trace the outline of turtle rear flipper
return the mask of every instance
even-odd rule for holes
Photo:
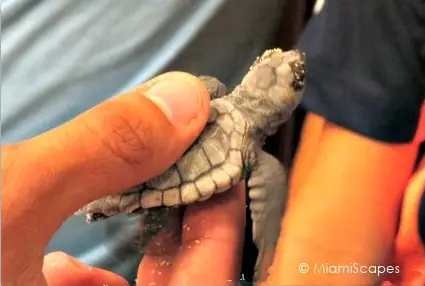
[[[173,207],[162,207],[152,208],[144,210],[144,215],[142,221],[141,220],[140,235],[138,241],[139,251],[144,255],[148,247],[158,234],[169,226],[180,221],[180,218],[182,215],[183,208]],[[154,250],[156,252],[161,252],[161,248],[167,247],[158,244],[153,247],[159,248]]]
[[[278,238],[279,238],[281,227],[281,222],[286,204],[288,187],[287,184],[287,175],[285,170],[278,160],[271,155],[263,151],[259,151],[258,157],[247,184],[249,196],[251,200],[250,207],[253,224],[253,240],[258,249],[258,255],[255,267],[254,277],[254,281],[262,282],[268,277],[268,269],[271,265],[273,261]]]

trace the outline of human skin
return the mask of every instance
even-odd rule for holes
[[[126,189],[131,186],[150,179],[164,171],[174,163],[200,134],[208,118],[209,96],[205,87],[196,77],[183,73],[169,73],[158,77],[128,92],[101,103],[72,120],[39,136],[20,142],[2,146],[2,208],[1,212],[2,248],[2,285],[129,285],[123,278],[101,269],[92,268],[63,253],[52,253],[44,257],[44,251],[50,239],[65,220],[81,207],[94,200]],[[147,282],[161,284],[166,281],[172,284],[201,282],[201,273],[213,275],[209,281],[218,284],[229,284],[228,279],[236,282],[245,221],[245,189],[240,185],[232,191],[218,196],[206,202],[188,207],[184,213],[183,225],[191,225],[192,232],[186,233],[178,229],[170,229],[168,233],[183,233],[180,240],[170,241],[168,250],[158,256],[151,245],[140,266],[138,284]],[[173,263],[160,276],[150,277],[147,273],[151,273],[156,259],[167,259]],[[209,263],[201,264],[192,262],[199,256],[208,256]],[[203,240],[192,247],[186,247],[199,240]],[[170,239],[161,235],[158,239]],[[224,216],[231,211],[232,216]]]
[[[207,119],[209,103],[207,91],[195,77],[180,73],[172,73],[156,78],[138,88],[103,103],[62,126],[36,137],[14,144],[2,146],[2,285],[128,285],[124,279],[103,270],[90,268],[64,253],[55,253],[44,256],[44,250],[52,235],[73,212],[89,202],[109,194],[117,193],[133,185],[149,179],[167,169],[184,151],[200,133]],[[289,204],[270,277],[266,284],[293,284],[372,283],[377,281],[375,275],[327,275],[301,274],[298,270],[299,263],[328,263],[334,265],[345,265],[355,262],[367,265],[384,265],[389,256],[396,232],[398,212],[404,188],[411,174],[418,144],[387,144],[375,141],[335,125],[316,115],[310,114],[307,118],[292,175]],[[167,229],[172,236],[162,235],[157,239],[168,246],[165,252],[158,253],[152,245],[139,268],[138,284],[196,284],[207,281],[216,284],[236,284],[240,254],[243,237],[245,197],[243,186],[201,204],[188,207],[182,224],[191,226],[191,230]],[[184,112],[169,114],[170,108],[165,113],[153,102],[149,100],[155,83],[164,87],[155,94],[179,95],[184,105],[175,104],[176,109]],[[170,266],[157,271],[157,261],[170,261]],[[188,104],[198,96],[201,100],[199,105]],[[208,259],[208,263],[194,263],[200,258]],[[189,83],[189,87],[178,87],[183,82]],[[195,106],[193,112],[184,108]],[[339,173],[330,180],[330,174]],[[168,144],[171,137],[174,144]]]
[[[359,284],[371,285],[380,279],[374,274],[321,274],[310,271],[306,274],[300,273],[299,268],[300,263],[307,263],[313,269],[314,264],[345,265],[356,263],[367,266],[386,265],[391,257],[398,224],[399,209],[405,188],[412,173],[419,143],[415,141],[405,144],[390,144],[376,141],[338,126],[315,114],[309,112],[305,122],[291,178],[288,208],[282,223],[282,232],[279,240],[273,265],[269,269],[270,275],[266,285],[307,285],[321,283],[325,285]]]

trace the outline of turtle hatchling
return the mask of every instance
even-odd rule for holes
[[[108,196],[90,203],[78,212],[87,213],[87,220],[91,222],[124,213],[129,214],[141,213],[147,217],[153,214],[164,214],[165,210],[206,200],[215,194],[226,192],[241,181],[245,181],[248,194],[251,201],[250,207],[253,224],[253,240],[259,251],[255,268],[254,281],[262,281],[268,276],[267,269],[271,265],[280,231],[280,227],[287,197],[287,175],[285,170],[276,158],[262,150],[267,137],[273,135],[282,124],[288,120],[300,101],[304,90],[304,82],[306,71],[305,54],[298,50],[283,51],[279,49],[272,49],[267,51],[255,61],[240,83],[229,93],[224,85],[214,77],[206,76],[200,77],[208,89],[211,98],[209,119],[200,136],[175,164],[162,174],[150,180],[133,187],[119,195]]]

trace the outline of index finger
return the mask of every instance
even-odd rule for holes
[[[231,190],[221,194],[217,195],[202,203],[188,206],[183,219],[182,244],[175,260],[173,267],[173,273],[170,281],[170,285],[184,285],[206,284],[220,285],[228,284],[232,285],[238,282],[240,267],[240,260],[242,253],[244,240],[246,193],[244,180]]]

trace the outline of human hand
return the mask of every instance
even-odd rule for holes
[[[146,181],[165,170],[177,160],[201,132],[208,118],[209,97],[206,89],[200,81],[193,76],[181,73],[169,73],[156,78],[135,89],[106,101],[82,114],[66,124],[33,138],[18,143],[2,146],[2,285],[128,285],[124,279],[104,270],[91,268],[62,253],[49,254],[44,259],[44,250],[53,235],[67,218],[84,205],[103,196],[118,193],[142,181]],[[216,198],[217,204],[205,202],[205,209],[198,206],[188,208],[185,220],[196,224],[197,219],[208,216],[211,224],[216,222],[227,225],[220,230],[215,227],[203,228],[197,225],[195,235],[204,235],[203,231],[209,231],[211,240],[208,244],[217,245],[224,251],[228,247],[235,257],[237,245],[224,239],[235,237],[233,243],[239,242],[240,238],[233,227],[242,225],[226,220],[218,209],[245,204],[240,200],[223,198],[223,206],[219,206],[220,198]],[[175,264],[177,268],[172,281],[180,281],[178,269],[189,262],[179,254]],[[141,272],[148,267],[150,258],[149,254],[142,263]],[[233,211],[231,215],[236,221],[244,218]],[[213,240],[214,234],[223,235],[223,240]],[[188,260],[194,252],[183,252]],[[240,197],[243,191],[227,195]],[[196,251],[201,254],[203,249]]]
[[[183,222],[177,217],[173,217],[162,231],[151,241],[139,266],[137,282],[137,286],[146,285],[199,285],[207,282],[216,285],[236,285],[239,278],[240,259],[242,255],[244,221],[245,217],[245,189],[243,184],[238,184],[232,191],[216,195],[204,202],[188,206],[183,217]],[[88,268],[73,258],[61,252],[47,254],[44,261],[44,273],[50,285],[126,285],[124,281],[116,275],[102,270],[92,269],[88,273]]]
[[[189,205],[184,214],[182,225],[177,217],[149,244],[144,257],[139,267],[137,285],[201,285],[207,283],[213,285],[236,285],[239,279],[240,264],[239,260],[242,256],[243,237],[245,224],[245,189],[244,184],[240,183],[231,191],[216,195],[204,202],[197,204]]]

